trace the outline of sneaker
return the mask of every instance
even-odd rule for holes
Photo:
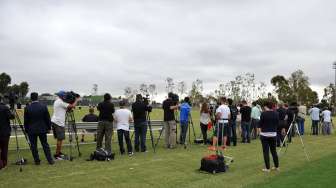
[[[129,157],[133,156],[135,154],[132,152],[128,152]]]
[[[49,165],[54,165],[55,163],[55,161],[53,159],[52,161],[48,161]]]
[[[54,156],[55,160],[60,161],[60,160],[64,160],[64,157],[63,159],[64,155],[63,156],[62,158],[62,155],[61,154],[57,154],[59,155],[55,154]]]
[[[272,166],[272,170],[279,171],[280,171],[280,168],[278,167],[279,168],[273,167]]]
[[[263,172],[265,172],[269,173],[270,171],[270,169],[262,169]]]

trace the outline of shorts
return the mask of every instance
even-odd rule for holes
[[[227,123],[217,123],[214,128],[215,129],[214,132],[214,136],[218,137],[222,137],[227,136],[227,135],[229,131],[229,124]]]
[[[58,140],[65,140],[65,127],[62,127],[54,123],[52,123],[52,127],[54,138]]]

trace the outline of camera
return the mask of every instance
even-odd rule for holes
[[[179,96],[177,94],[173,93],[170,93],[168,94],[169,96],[172,100],[174,105],[177,105],[179,102]]]
[[[68,91],[70,92],[65,92],[64,97],[63,96],[62,100],[67,103],[72,104],[76,101],[76,99],[80,97],[80,95],[72,91]]]
[[[143,100],[144,104],[148,107],[148,112],[152,112],[152,106],[150,106],[150,101],[148,93],[144,98],[143,96]]]
[[[5,93],[4,98],[5,98],[7,99],[11,109],[14,109],[15,104],[16,104],[19,97],[13,92],[11,92],[6,94]]]

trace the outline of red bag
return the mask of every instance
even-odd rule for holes
[[[213,126],[211,121],[210,121],[207,126],[207,129],[210,130],[211,130]]]

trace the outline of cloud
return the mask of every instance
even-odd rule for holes
[[[98,83],[100,92],[108,91],[120,96],[126,86],[138,87],[142,83],[155,83],[162,92],[164,91],[164,79],[169,76],[178,81],[183,80],[190,83],[197,78],[203,79],[205,90],[211,90],[220,83],[232,80],[238,73],[255,72],[257,80],[268,83],[271,77],[278,74],[288,75],[297,69],[302,69],[310,78],[310,82],[316,88],[322,88],[333,80],[332,62],[335,61],[336,39],[334,34],[336,17],[333,8],[336,2],[331,0],[269,1],[200,1],[183,0],[163,1],[93,1],[46,1],[38,0],[33,3],[13,0],[0,1],[0,60],[1,70],[12,75],[14,81],[27,80],[31,86],[31,90],[43,92],[53,92],[61,88],[72,89],[89,94],[93,83]]]

